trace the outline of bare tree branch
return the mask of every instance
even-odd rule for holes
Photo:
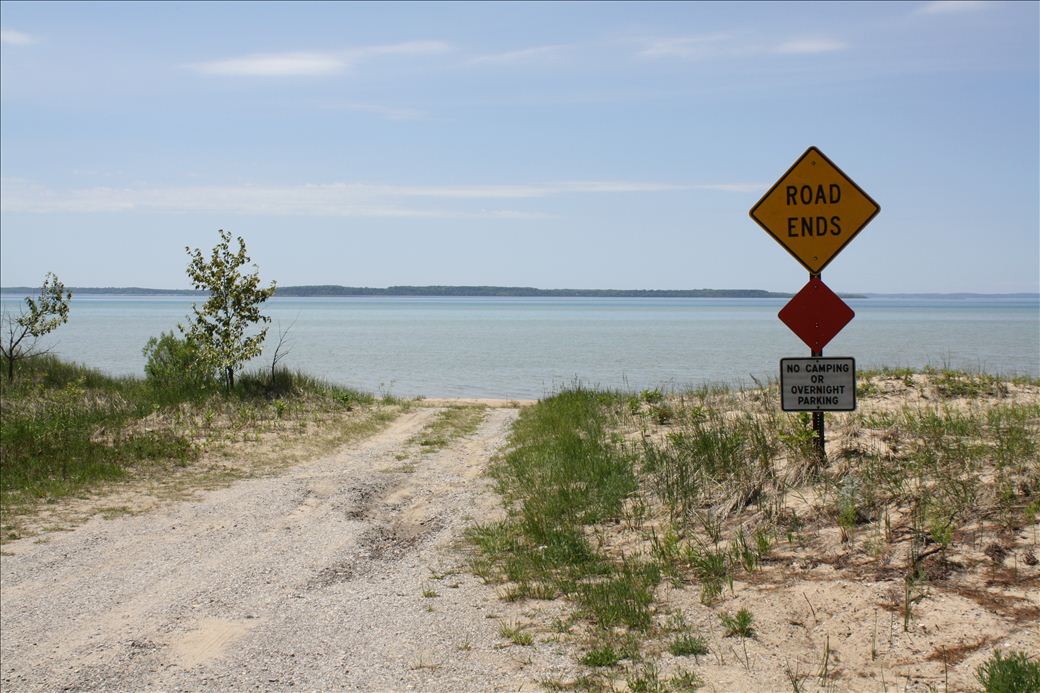
[[[280,362],[291,352],[292,344],[288,339],[289,333],[295,325],[299,317],[299,313],[291,324],[283,330],[279,322],[278,338],[272,359],[271,368],[271,382],[273,385],[277,364]]]

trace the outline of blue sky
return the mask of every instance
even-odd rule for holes
[[[211,247],[221,227],[244,236],[262,275],[285,285],[499,284],[560,288],[756,288],[796,292],[806,281],[805,271],[748,217],[748,209],[808,146],[816,145],[882,205],[881,213],[824,271],[825,282],[843,291],[1040,291],[1040,92],[1037,2],[780,3],[293,4],[0,3],[0,272],[3,285],[37,285],[52,270],[68,285],[187,288],[185,246]]]

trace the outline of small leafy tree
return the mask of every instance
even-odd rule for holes
[[[193,303],[194,320],[188,328],[181,326],[181,331],[198,347],[201,361],[209,368],[217,371],[226,389],[231,390],[234,386],[234,373],[242,367],[246,361],[260,354],[267,330],[266,326],[253,334],[246,333],[254,324],[270,322],[270,318],[260,313],[261,304],[274,294],[276,285],[273,281],[268,288],[261,288],[256,266],[251,273],[243,273],[242,268],[250,262],[243,239],[238,237],[238,252],[231,251],[232,234],[219,230],[221,240],[213,249],[207,261],[200,249],[186,248],[190,261],[187,271],[194,288],[209,291],[209,299],[200,307]]]
[[[12,381],[16,361],[47,352],[39,348],[39,338],[51,332],[67,321],[72,293],[66,291],[64,286],[53,273],[46,273],[38,298],[25,297],[25,307],[15,316],[4,310],[3,318],[4,334],[0,344],[0,352],[6,364],[7,379]]]

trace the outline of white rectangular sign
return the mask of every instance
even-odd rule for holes
[[[780,382],[782,411],[853,411],[856,407],[855,359],[849,357],[817,357],[813,358],[782,358],[780,362]]]

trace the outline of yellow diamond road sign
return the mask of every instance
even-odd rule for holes
[[[779,242],[812,274],[817,274],[880,212],[880,207],[816,147],[810,147],[750,211],[750,216]]]

